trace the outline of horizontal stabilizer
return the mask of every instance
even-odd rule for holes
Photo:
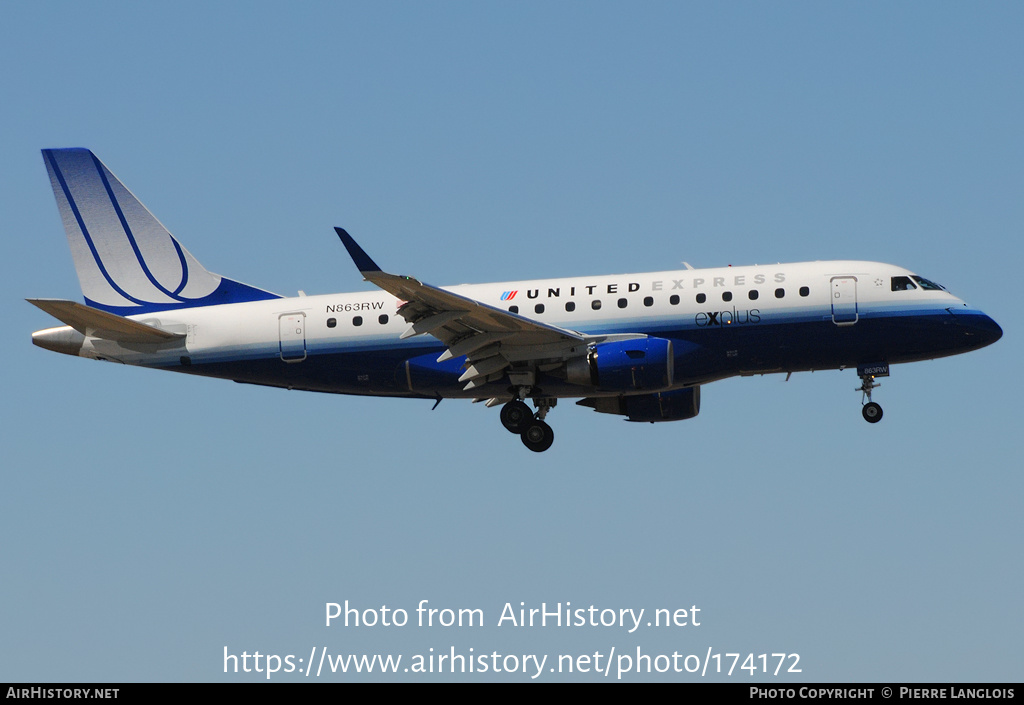
[[[174,333],[72,301],[55,299],[28,299],[29,302],[86,336],[95,337],[126,343],[164,343],[186,337],[182,334]]]

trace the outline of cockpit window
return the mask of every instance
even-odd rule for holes
[[[898,291],[913,290],[917,288],[908,276],[895,276],[891,278],[891,291]]]
[[[919,276],[915,275],[911,278],[919,284],[922,289],[929,290],[945,290],[945,288],[938,284]]]

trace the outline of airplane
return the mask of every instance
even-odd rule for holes
[[[438,287],[412,277],[385,273],[344,228],[334,228],[357,269],[378,290],[288,298],[207,271],[89,149],[71,148],[42,151],[86,303],[52,299],[27,299],[66,325],[33,332],[34,345],[69,355],[295,390],[435,400],[461,398],[501,407],[500,422],[533,452],[547,451],[555,438],[546,415],[562,399],[634,422],[666,422],[693,418],[699,413],[702,385],[736,376],[849,368],[858,371],[863,419],[876,424],[882,417],[882,407],[871,399],[879,377],[888,377],[891,365],[955,355],[990,345],[1003,335],[997,323],[932,281],[899,266],[867,261],[828,261],[696,269],[687,264],[684,270]]]

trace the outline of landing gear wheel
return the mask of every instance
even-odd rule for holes
[[[874,402],[869,402],[862,407],[862,414],[865,420],[870,423],[876,423],[882,419],[883,413],[881,406]]]
[[[880,405],[871,401],[872,391],[882,385],[875,381],[875,376],[871,374],[867,374],[865,369],[865,374],[859,374],[862,383],[861,387],[856,391],[862,391],[862,414],[864,419],[868,422],[873,424],[878,422],[882,419],[883,413]],[[888,365],[884,365],[884,374],[888,376]],[[861,372],[860,367],[857,372]]]
[[[507,403],[503,406],[500,414],[501,422],[507,430],[513,433],[520,434],[525,431],[528,423],[533,419],[534,415],[529,406],[522,401],[514,400]]]
[[[554,437],[553,431],[547,423],[538,419],[535,419],[527,425],[521,434],[522,441],[526,447],[535,452],[542,452],[548,449],[552,445]]]

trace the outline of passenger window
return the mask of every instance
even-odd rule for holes
[[[671,305],[678,305],[680,301],[680,299],[678,295],[671,295],[669,301]]]
[[[644,298],[643,302],[645,307],[649,307],[653,306],[654,302],[654,298],[649,296]]]
[[[355,316],[353,319],[353,325],[358,327],[362,325],[363,320],[361,316]]]
[[[326,324],[328,328],[335,328],[337,324],[337,319],[332,317],[332,318],[327,319],[327,320]]]
[[[389,316],[385,314],[383,314],[379,316],[378,320],[381,325],[383,325],[387,324],[389,320]]]
[[[748,298],[751,300],[757,300],[759,296],[759,292],[756,290],[750,290],[748,293]]]
[[[732,293],[727,291],[728,292],[723,292],[722,296],[722,300],[726,302],[728,302],[732,300]]]
[[[804,286],[799,289],[799,294],[801,297],[805,297],[809,296],[809,287]]]
[[[618,299],[617,304],[620,309],[623,309],[627,307],[627,299],[623,298],[619,298],[621,299]]]
[[[510,306],[508,310],[512,313],[517,314],[519,313],[519,307],[516,305],[512,305],[514,306]]]
[[[775,290],[775,297],[779,299],[784,298],[785,294],[785,290],[783,288],[779,288]]]
[[[545,305],[541,303],[539,303],[535,305],[535,312],[536,314],[540,314],[544,313],[545,309]]]
[[[599,310],[601,307],[601,301],[598,299],[594,299],[596,300],[593,300],[591,305],[593,310]]]
[[[698,304],[702,304],[706,302],[706,294],[702,293],[698,293],[696,296],[696,301]]]
[[[570,301],[565,303],[565,310],[568,312],[572,312],[574,311],[576,306],[574,302]]]
[[[898,291],[914,290],[916,287],[909,277],[905,276],[895,276],[891,278],[891,291],[895,292]]]

